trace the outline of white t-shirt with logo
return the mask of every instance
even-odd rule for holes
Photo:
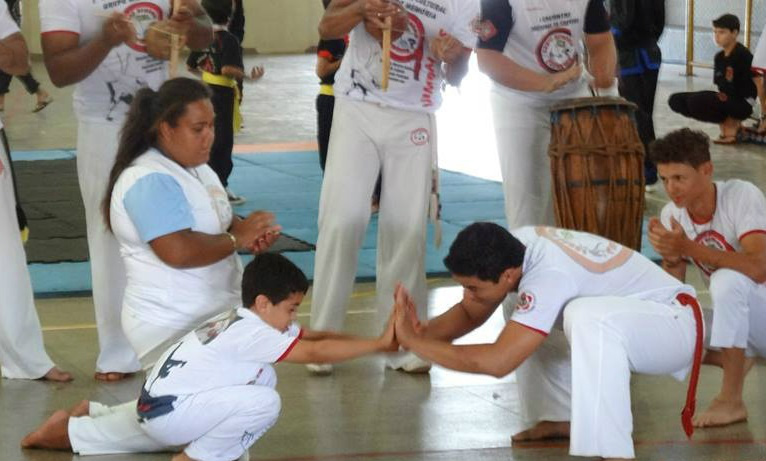
[[[563,309],[574,298],[596,296],[617,296],[671,304],[679,293],[695,294],[694,288],[679,281],[647,258],[631,249],[602,237],[587,233],[550,227],[522,227],[511,232],[527,247],[522,267],[522,275],[518,290],[518,303],[511,320],[545,334],[549,333],[554,326],[560,326]]]
[[[337,74],[334,88],[336,96],[371,102],[400,109],[423,112],[435,112],[442,102],[442,89],[445,77],[441,61],[437,61],[430,49],[431,40],[443,33],[451,34],[466,47],[473,49],[476,39],[472,29],[472,21],[478,16],[479,10],[478,0],[402,0],[408,14],[408,24],[405,32],[396,40],[392,41],[390,77],[388,91],[384,92],[380,89],[382,72],[382,47],[366,30],[362,22],[350,32],[349,45]]]
[[[248,309],[240,307],[223,313],[184,336],[180,341],[168,348],[148,375],[143,390],[149,397],[182,396],[225,387],[252,384],[265,366],[278,362],[287,354],[301,337],[302,331],[298,324],[293,324],[285,331],[280,331],[264,322],[259,316]]]
[[[99,36],[106,15],[119,11],[129,17],[135,28],[139,39],[137,43],[125,44],[113,48],[97,68],[87,77],[76,85],[74,96],[74,109],[78,117],[85,120],[121,122],[125,116],[135,93],[142,87],[149,87],[156,90],[168,78],[167,63],[148,56],[143,40],[151,23],[169,18],[171,7],[171,0],[40,0],[39,5],[42,34],[54,32],[69,32],[79,35],[80,46]]]
[[[661,213],[661,222],[667,229],[671,229],[671,217],[675,219],[684,230],[688,238],[700,244],[717,250],[738,252],[742,250],[740,242],[746,236],[755,233],[766,233],[766,200],[763,193],[752,183],[736,179],[715,182],[716,192],[716,206],[712,219],[704,223],[695,222],[685,208],[680,208],[671,202],[665,205]],[[709,277],[717,268],[692,260],[704,275],[705,282],[709,284]]]
[[[178,329],[192,328],[210,317],[239,304],[242,264],[236,253],[208,266],[181,269],[170,267],[159,259],[150,246],[150,242],[158,237],[185,229],[210,234],[222,234],[229,228],[232,218],[232,211],[225,191],[213,170],[206,164],[193,168],[184,168],[154,149],[141,156],[119,176],[111,198],[111,220],[113,231],[120,245],[120,252],[126,267],[128,280],[122,307],[145,321]]]

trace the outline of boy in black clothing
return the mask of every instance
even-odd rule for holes
[[[253,81],[261,78],[264,72],[263,67],[255,66],[249,74],[245,73],[240,42],[226,27],[232,14],[232,3],[228,1],[212,0],[202,0],[202,5],[213,22],[214,41],[206,51],[192,51],[187,61],[189,70],[202,76],[202,80],[206,82],[213,92],[212,101],[215,112],[215,138],[208,163],[218,176],[222,184],[226,188],[230,203],[235,205],[244,203],[245,199],[231,192],[228,186],[228,178],[233,168],[232,155],[234,133],[238,131],[241,124],[237,83],[237,79],[247,79]]]
[[[757,94],[751,71],[752,55],[749,50],[737,41],[740,25],[738,18],[731,14],[725,14],[713,21],[715,43],[723,50],[716,54],[715,59],[714,82],[718,88],[718,92],[708,91],[672,94],[668,102],[672,110],[700,121],[718,123],[721,130],[720,137],[713,141],[718,144],[734,144],[742,121],[748,118],[752,112],[752,106]]]

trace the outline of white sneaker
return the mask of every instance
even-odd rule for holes
[[[311,363],[306,365],[307,370],[312,374],[320,376],[324,376],[329,375],[333,372],[333,365],[329,364],[315,364]]]
[[[242,204],[246,202],[245,198],[237,195],[228,188],[225,188],[228,197],[228,201],[229,201],[231,205],[238,205]]]
[[[431,363],[422,359],[416,355],[410,352],[405,353],[393,354],[386,358],[385,364],[387,369],[388,368],[395,370],[400,370],[407,373],[428,373],[431,368]]]

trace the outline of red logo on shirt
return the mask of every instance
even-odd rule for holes
[[[521,313],[526,313],[530,311],[534,308],[535,298],[531,293],[527,292],[522,292],[519,296],[516,308],[516,312]]]
[[[144,40],[146,33],[153,23],[163,19],[163,12],[160,6],[153,3],[145,2],[131,4],[123,12],[131,21],[136,31],[137,39],[137,43],[126,43],[129,47],[136,51],[146,53],[146,46]]]
[[[550,31],[540,42],[536,51],[538,61],[541,66],[551,72],[559,72],[567,69],[576,63],[577,59],[577,52],[574,40],[570,30],[565,28],[558,28]]]
[[[735,249],[728,243],[723,235],[713,230],[709,230],[700,234],[695,238],[695,242],[707,247],[721,251],[735,251]],[[704,264],[694,259],[694,263],[708,276],[712,274],[717,268],[710,265]]]
[[[429,142],[429,131],[425,128],[419,128],[411,132],[410,139],[412,143],[418,146],[424,145]]]
[[[414,60],[413,76],[415,81],[419,79],[424,54],[425,28],[421,20],[412,13],[408,13],[408,20],[406,29],[399,38],[391,44],[391,59],[396,62],[406,63]]]
[[[483,21],[478,18],[477,18],[472,21],[472,28],[474,33],[478,36],[480,40],[484,42],[488,41],[497,35],[497,30],[495,26],[492,21],[488,19]]]

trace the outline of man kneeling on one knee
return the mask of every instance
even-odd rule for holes
[[[694,393],[702,348],[702,319],[693,288],[678,281],[642,255],[619,244],[591,234],[547,227],[525,227],[509,232],[493,223],[474,223],[459,233],[444,261],[454,279],[464,287],[463,300],[426,324],[418,324],[413,301],[401,286],[396,293],[396,336],[400,344],[427,360],[455,370],[503,376],[517,369],[522,412],[529,423],[539,423],[531,430],[513,438],[522,439],[570,436],[570,455],[618,459],[634,459],[630,394],[630,373],[669,374],[681,380],[692,367],[692,379],[682,420],[689,435]],[[514,314],[493,344],[453,345],[452,341],[483,324],[509,294],[519,293]],[[562,328],[569,345],[556,339]]]

